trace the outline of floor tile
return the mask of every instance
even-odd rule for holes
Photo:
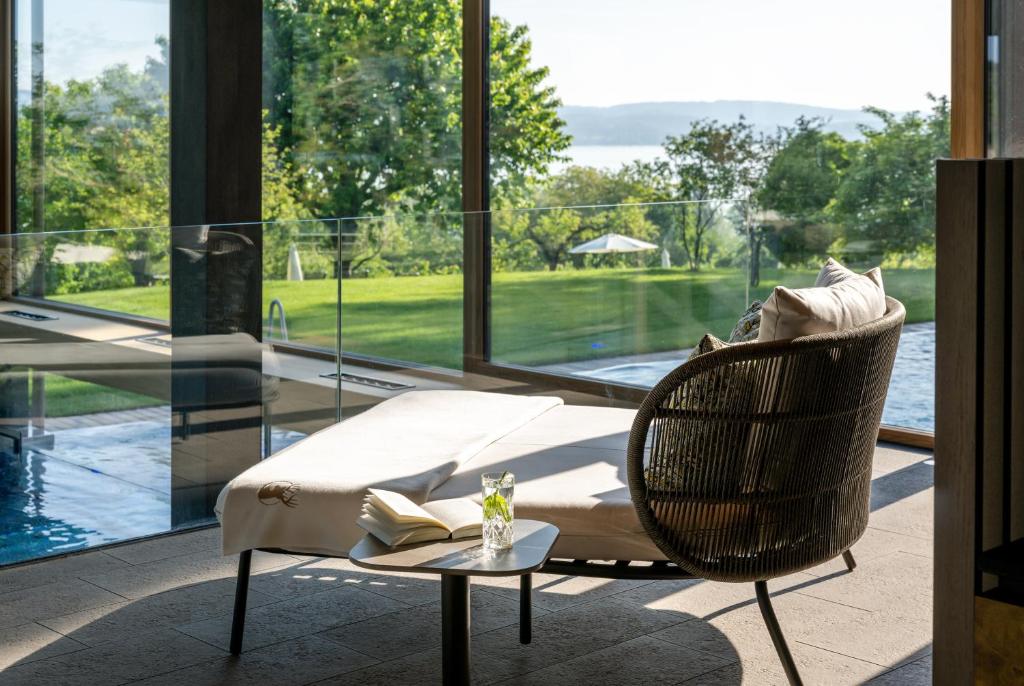
[[[136,682],[140,686],[223,686],[239,684],[250,684],[262,686],[269,684],[287,684],[291,686],[314,683],[332,676],[363,668],[376,663],[374,659],[317,636],[305,636],[247,652],[237,657],[224,657],[180,670]]]
[[[840,575],[821,583],[800,588],[799,593],[863,609],[930,622],[932,606],[933,563],[931,559],[901,552],[897,552],[859,565],[853,573]]]
[[[102,573],[125,568],[126,563],[102,552],[86,552],[39,562],[21,565],[0,570],[0,599],[4,593],[40,586],[89,574]]]
[[[99,607],[58,617],[38,620],[41,624],[90,646],[129,639],[137,633],[192,623],[232,612],[235,594],[235,582],[231,580],[220,580],[171,590],[137,600]],[[255,608],[277,600],[250,588],[248,596],[248,608]]]
[[[196,583],[237,577],[237,556],[222,556],[219,551],[204,551],[198,553],[145,563],[105,573],[85,575],[83,578],[96,585],[130,599],[135,599]],[[257,573],[263,570],[284,567],[298,562],[289,556],[257,552],[252,555],[252,572]]]
[[[54,658],[32,662],[5,670],[0,676],[6,686],[32,685],[63,686],[119,684],[178,669],[222,655],[221,651],[205,643],[172,630],[160,630],[134,636],[132,640],[90,648]]]
[[[560,576],[548,574],[533,574],[532,593],[534,607],[554,611],[606,597],[646,585],[651,582],[634,580]],[[473,582],[484,586],[493,592],[517,600],[519,596],[519,577],[496,577],[476,580]]]
[[[375,665],[370,667],[329,678],[317,684],[317,686],[438,686],[442,685],[441,668],[442,660],[441,649],[438,647],[433,649]],[[516,673],[515,668],[508,662],[500,658],[489,657],[485,659],[474,653],[471,665],[471,683],[485,685],[496,684]]]
[[[932,557],[934,548],[933,541],[874,528],[869,526],[859,541],[853,546],[852,551],[858,567],[866,563],[895,552],[904,552],[925,557]],[[808,574],[822,576],[846,570],[846,564],[840,555],[830,561],[804,571]]]
[[[603,598],[535,618],[533,624],[533,643],[524,646],[518,643],[518,628],[513,626],[479,635],[474,642],[474,650],[481,660],[500,659],[510,662],[521,675],[545,668],[572,658],[650,633],[690,619],[690,616],[671,611],[652,612],[636,605],[613,598]]]
[[[872,686],[930,686],[933,682],[932,658],[930,655],[893,670],[884,673],[868,682]]]
[[[672,644],[647,636],[643,636],[577,657],[549,667],[510,679],[506,684],[586,684],[590,686],[613,686],[671,684],[709,672],[728,664],[728,660]]]
[[[432,648],[441,644],[441,603],[412,607],[326,631],[321,635],[360,652],[382,660],[389,660]],[[516,624],[519,619],[519,603],[475,588],[471,595],[471,633],[478,634]],[[546,614],[545,610],[535,610],[541,614]]]
[[[114,603],[122,602],[124,598],[87,582],[77,579],[66,580],[0,595],[0,628],[14,626],[50,617],[59,616]]]
[[[334,558],[309,558],[291,566],[262,572],[251,577],[250,588],[280,599],[289,598],[320,592],[334,587],[351,585],[367,587],[370,582],[379,578],[378,574],[357,567],[346,559]]]
[[[83,649],[87,647],[83,644],[38,624],[30,623],[0,630],[0,671],[18,664],[49,658]]]
[[[341,587],[314,594],[249,609],[246,614],[244,641],[244,649],[249,650],[305,635],[316,633],[345,624],[349,624],[409,607],[397,601],[356,588]],[[229,642],[232,615],[226,614],[211,619],[179,626],[180,631],[226,650]]]
[[[168,536],[162,536],[151,540],[108,548],[104,551],[109,555],[133,565],[137,565],[183,555],[212,550],[219,552],[221,544],[220,527],[214,527],[198,531]]]

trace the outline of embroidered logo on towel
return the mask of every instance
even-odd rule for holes
[[[260,502],[265,505],[273,505],[279,502],[287,507],[293,508],[298,506],[297,498],[300,488],[298,484],[286,481],[275,481],[266,484],[259,489],[257,493],[257,497]]]

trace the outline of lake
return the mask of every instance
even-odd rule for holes
[[[584,166],[617,170],[623,165],[637,160],[650,161],[663,154],[662,146],[650,145],[624,146],[598,145],[591,145],[585,146],[573,145],[564,153],[570,158],[571,162],[552,165],[552,172],[557,173],[569,166]]]

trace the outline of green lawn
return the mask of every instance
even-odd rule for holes
[[[46,416],[50,418],[82,415],[91,413],[134,409],[165,404],[163,400],[110,387],[72,379],[54,374],[46,374],[45,381]]]
[[[492,286],[492,358],[498,361],[530,366],[691,347],[708,331],[725,338],[748,303],[745,271],[720,269],[693,274],[679,269],[651,270],[609,270],[495,273]],[[345,351],[455,368],[460,366],[462,339],[462,275],[351,279],[343,282],[343,347]],[[326,280],[298,282],[272,281],[264,284],[264,303],[278,297],[285,304],[291,341],[333,348],[336,323],[336,282]],[[163,319],[168,317],[168,287],[157,286],[59,296],[59,300]],[[887,292],[905,303],[909,322],[934,320],[934,269],[889,269],[884,272]],[[764,270],[760,287],[750,291],[749,298],[763,298],[779,283],[797,287],[812,284],[815,270]]]

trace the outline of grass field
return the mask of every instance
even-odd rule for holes
[[[115,388],[72,379],[54,374],[46,374],[45,381],[46,416],[51,418],[83,415],[98,412],[120,411],[161,405],[166,403],[159,399]]]
[[[680,269],[649,270],[607,270],[495,273],[492,286],[492,358],[496,361],[527,365],[540,365],[692,347],[706,331],[725,338],[751,298],[765,298],[776,284],[798,287],[813,284],[815,270],[764,270],[759,288],[747,290],[745,270],[716,269],[694,274]],[[345,351],[453,368],[461,366],[462,326],[462,275],[441,275],[347,280],[343,282],[343,346]],[[264,303],[279,298],[286,308],[290,341],[333,348],[336,324],[336,282],[325,280],[300,282],[272,281],[264,283]],[[163,319],[168,317],[169,290],[165,285],[58,296],[63,301]],[[909,322],[934,320],[934,269],[889,269],[884,272],[886,291],[906,304]]]

